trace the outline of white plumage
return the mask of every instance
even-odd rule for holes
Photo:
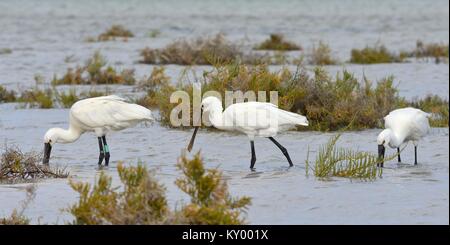
[[[45,148],[44,157],[44,164],[48,164],[51,148],[54,143],[70,143],[76,141],[84,132],[95,132],[99,140],[100,153],[99,162],[100,165],[105,156],[107,166],[109,158],[109,150],[105,136],[109,131],[117,131],[134,126],[140,122],[153,120],[151,111],[146,108],[136,104],[127,103],[124,99],[118,96],[112,95],[85,99],[77,102],[71,107],[69,116],[70,124],[68,129],[54,128],[48,130],[44,137]]]
[[[418,141],[424,137],[430,131],[429,119],[431,114],[427,113],[415,108],[408,107],[392,111],[388,115],[384,117],[385,125],[385,129],[378,135],[377,142],[379,146],[379,154],[383,156],[385,147],[397,148],[399,156],[397,161],[401,162],[399,147],[407,142],[412,141],[415,147],[415,164],[417,164],[417,149]]]
[[[251,141],[255,136],[266,137],[273,137],[279,132],[287,130],[297,125],[308,126],[308,121],[304,116],[283,110],[280,109],[272,103],[252,102],[248,102],[246,103],[238,103],[231,105],[225,109],[222,114],[222,119],[218,113],[219,112],[210,113],[209,118],[214,127],[225,130],[234,130],[239,131],[247,135]],[[216,110],[222,110],[222,107],[217,107]]]
[[[150,110],[137,104],[126,103],[124,99],[114,95],[109,96],[105,96],[86,99],[77,102],[71,107],[70,114],[70,123],[83,131],[92,131],[96,132],[97,136],[102,136],[109,131],[118,131],[126,128],[135,126],[138,122],[153,120]]]
[[[254,147],[254,137],[268,137],[273,143],[277,145],[286,157],[290,165],[293,165],[286,149],[273,138],[277,133],[299,125],[308,126],[308,120],[304,116],[294,113],[282,110],[273,104],[260,102],[255,102],[237,103],[229,106],[223,111],[222,103],[217,97],[207,97],[202,102],[203,115],[206,116],[207,121],[217,128],[222,130],[237,131],[241,132],[247,135],[251,143],[252,157],[250,169],[252,170],[256,159]],[[198,127],[194,131],[193,136],[187,150],[191,150]]]

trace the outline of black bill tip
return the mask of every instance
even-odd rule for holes
[[[379,162],[378,166],[383,167],[384,163],[385,151],[385,146],[383,145],[378,145],[378,156]]]
[[[197,125],[195,128],[192,136],[188,146],[187,149],[190,153],[193,147],[196,135],[199,128]]]
[[[44,165],[48,165],[49,163],[50,156],[52,147],[50,143],[45,143],[44,146],[44,154],[43,163]]]

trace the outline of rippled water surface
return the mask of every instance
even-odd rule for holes
[[[136,64],[139,59],[139,50],[146,46],[161,47],[177,38],[203,36],[223,32],[229,39],[250,47],[274,32],[281,32],[307,49],[321,39],[330,44],[335,56],[344,61],[349,59],[350,49],[380,42],[395,50],[406,50],[414,48],[416,40],[449,43],[449,4],[447,0],[419,1],[384,0],[380,1],[314,1],[310,0],[296,1],[111,1],[2,0],[0,4],[0,48],[12,49],[12,54],[0,54],[0,84],[12,89],[20,89],[34,86],[34,78],[38,73],[48,82],[54,74],[63,74],[67,68],[81,64],[99,48],[112,65],[121,68],[134,68],[138,77],[150,74],[152,66]],[[215,131],[200,131],[194,150],[201,150],[208,167],[218,167],[223,170],[233,195],[246,195],[253,198],[247,217],[252,224],[449,224],[449,137],[447,129],[436,129],[419,144],[419,166],[413,166],[413,146],[408,146],[402,155],[403,165],[394,161],[387,163],[382,178],[373,182],[350,181],[346,179],[321,181],[305,176],[304,164],[308,146],[313,153],[333,134],[313,132],[288,132],[278,136],[279,142],[287,147],[295,166],[290,169],[282,153],[267,139],[256,139],[257,172],[251,173],[248,169],[250,161],[250,146],[246,136]],[[151,168],[157,169],[157,177],[166,187],[171,205],[187,197],[173,185],[179,174],[175,167],[176,160],[189,140],[191,132],[166,128],[156,124],[142,125],[108,136],[112,157],[111,167],[107,170],[118,184],[115,165],[119,160],[134,164],[141,160]],[[431,93],[448,98],[449,63],[415,62],[401,64],[349,65],[343,67],[361,77],[365,75],[373,81],[394,74],[401,95],[408,98],[421,97]],[[68,127],[68,109],[20,109],[14,104],[0,104],[0,143],[2,152],[5,144],[19,146],[25,151],[42,149],[42,136],[49,127]],[[36,223],[63,223],[72,218],[59,210],[76,201],[77,195],[67,184],[67,180],[46,180],[38,183],[37,197],[25,212]],[[96,167],[98,154],[97,140],[93,134],[84,134],[77,143],[54,146],[51,162],[67,166],[75,179],[92,182],[99,173]],[[375,152],[378,129],[344,133],[340,145],[355,149]],[[24,198],[24,184],[0,185],[0,217],[9,214]],[[123,24],[137,36],[126,41],[91,43],[85,42],[86,37],[97,35],[114,23]],[[184,67],[170,64],[166,71],[175,81]],[[133,88],[123,86],[111,88],[119,93],[130,92]],[[342,66],[330,66],[325,68],[333,73],[343,70]],[[156,38],[149,38],[150,30],[159,30],[162,34]],[[198,71],[211,68],[202,66],[192,68]],[[63,61],[68,55],[74,57],[68,62]]]

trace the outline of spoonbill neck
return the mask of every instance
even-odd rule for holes
[[[223,116],[223,109],[221,105],[215,105],[208,111],[209,115],[209,120],[213,126],[219,129],[223,128],[224,127]]]
[[[397,132],[397,133],[392,130],[389,129],[390,136],[390,140],[389,144],[392,148],[396,148],[400,147],[400,146],[403,142],[405,140],[406,136],[402,134]]]
[[[56,128],[54,129],[56,133],[58,136],[58,142],[61,143],[71,143],[75,141],[80,137],[83,132],[80,130],[72,126],[70,126],[69,129]]]

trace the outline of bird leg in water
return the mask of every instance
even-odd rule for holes
[[[415,160],[414,165],[417,165],[417,146],[414,146],[415,154]]]
[[[401,160],[400,153],[400,149],[398,146],[397,150],[398,156],[398,161],[400,164]]]
[[[252,155],[250,168],[253,172],[254,170],[254,166],[256,161],[256,157],[254,145],[254,141],[250,141],[251,147],[251,149]]]
[[[290,158],[288,151],[279,143],[272,137],[269,137],[269,138],[282,152],[287,159],[289,163],[290,167],[294,166],[293,165],[293,164]]]
[[[102,138],[104,147],[105,157],[105,166],[108,166],[109,164],[110,154],[109,147],[106,141],[106,137],[104,135]]]
[[[103,161],[104,157],[104,151],[103,147],[102,138],[100,137],[98,137],[98,142],[100,151],[98,165],[101,165]]]

